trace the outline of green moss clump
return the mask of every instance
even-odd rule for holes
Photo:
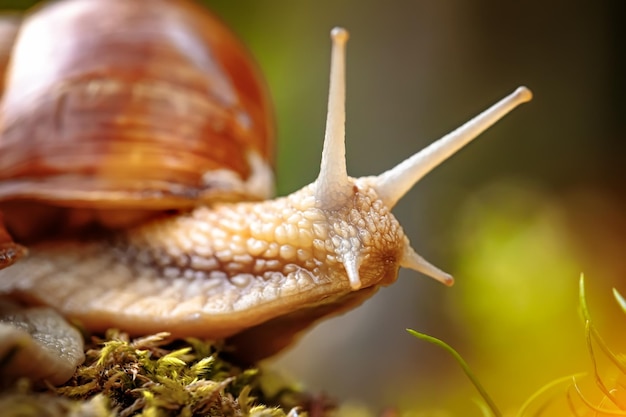
[[[21,381],[10,390],[0,394],[0,408],[3,416],[92,416],[96,417],[122,416],[168,417],[173,416],[189,417],[202,416],[259,416],[278,417],[299,415],[306,406],[306,397],[287,386],[271,397],[264,392],[261,381],[263,374],[256,368],[241,368],[219,357],[221,345],[194,339],[172,341],[166,332],[132,340],[126,334],[110,330],[103,340],[94,339],[92,344],[86,348],[86,361],[77,370],[71,380],[61,387],[48,387],[43,391],[37,391],[26,381]]]

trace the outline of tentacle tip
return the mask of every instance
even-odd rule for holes
[[[345,44],[349,38],[349,32],[344,28],[340,27],[336,27],[331,30],[331,38],[334,42],[342,44]]]
[[[445,274],[442,278],[441,282],[445,285],[449,287],[453,285],[455,281],[454,277],[448,274]]]
[[[353,291],[357,291],[361,289],[362,285],[360,281],[355,281],[357,282],[350,281],[350,286]]]
[[[453,276],[437,268],[434,267],[420,271],[427,276],[434,279],[448,287],[452,286],[454,284],[455,280]]]
[[[352,291],[356,291],[360,290],[363,285],[362,281],[361,283],[361,278],[357,272],[356,274],[352,273],[348,273],[348,282],[350,283],[350,287]]]
[[[351,265],[346,268],[349,282],[351,288],[354,292],[362,288],[362,284],[358,271],[357,267]]]
[[[532,100],[533,96],[533,95],[532,91],[528,88],[524,86],[520,86],[515,90],[514,94],[517,99],[520,103],[524,103]]]
[[[361,289],[362,283],[359,272],[359,268],[361,261],[358,257],[350,256],[346,256],[343,262],[344,266],[348,279],[350,287],[354,291]]]

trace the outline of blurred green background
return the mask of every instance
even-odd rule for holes
[[[358,310],[321,324],[271,365],[297,378],[309,388],[375,412],[393,404],[412,415],[481,415],[471,399],[477,396],[455,363],[439,349],[413,339],[403,330],[408,327],[442,338],[457,347],[501,406],[510,413],[538,388],[558,377],[590,368],[577,307],[577,282],[581,271],[587,276],[590,306],[600,327],[615,348],[623,347],[623,318],[609,295],[613,285],[625,292],[625,209],[625,58],[624,2],[540,1],[515,2],[477,1],[383,1],[361,0],[298,2],[279,0],[271,1],[204,1],[234,29],[251,49],[267,78],[275,104],[278,127],[277,172],[279,193],[286,194],[313,180],[317,174],[325,122],[331,27],[338,25],[348,28],[347,155],[349,172],[355,176],[380,173],[451,130],[521,84],[533,89],[535,99],[505,118],[473,144],[422,180],[394,210],[419,253],[456,277],[458,281],[452,289],[404,270],[396,284],[383,290]],[[0,0],[1,9],[24,8],[33,2]]]

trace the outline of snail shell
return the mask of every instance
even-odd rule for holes
[[[346,30],[336,28],[332,33],[333,44],[327,126],[319,178],[289,196],[258,202],[210,202],[203,200],[195,209],[87,239],[68,237],[32,246],[28,258],[0,272],[0,291],[24,301],[49,305],[95,332],[114,326],[134,334],[166,331],[181,337],[228,338],[240,359],[255,360],[272,354],[290,343],[297,333],[321,318],[355,307],[381,287],[395,282],[400,266],[417,270],[450,286],[452,277],[428,263],[413,250],[398,221],[389,211],[415,182],[519,104],[532,98],[523,86],[462,127],[378,177],[351,178],[346,171],[344,138],[345,64]],[[3,106],[5,129],[2,140],[10,155],[2,154],[0,170],[7,184],[0,187],[0,195],[45,200],[56,196],[62,204],[128,208],[128,201],[167,206],[157,199],[180,201],[211,193],[214,187],[206,188],[206,167],[217,161],[230,161],[231,151],[215,148],[225,138],[211,139],[215,132],[228,132],[227,137],[245,145],[237,165],[247,166],[246,173],[226,174],[219,168],[220,178],[247,178],[238,189],[246,189],[266,175],[267,164],[254,162],[258,155],[265,156],[269,128],[261,122],[266,104],[243,106],[248,96],[260,96],[262,89],[243,83],[244,90],[256,92],[235,99],[220,89],[233,76],[252,73],[249,64],[206,60],[193,53],[192,68],[211,72],[217,67],[240,68],[227,77],[185,84],[187,70],[168,68],[184,45],[207,52],[204,57],[218,56],[214,48],[237,46],[233,41],[215,42],[207,49],[181,35],[165,47],[166,64],[153,66],[173,77],[166,82],[151,78],[152,70],[140,70],[151,77],[131,77],[125,60],[143,52],[142,59],[162,52],[160,47],[146,49],[126,40],[139,27],[151,28],[136,35],[146,41],[172,41],[164,34],[178,12],[158,13],[125,0],[66,1],[46,7],[28,19],[17,42],[11,76]],[[50,32],[45,48],[74,50],[56,37],[60,7],[71,7],[83,27],[95,28],[89,39],[93,48],[101,42],[115,59],[92,51],[83,61],[78,53],[54,66],[33,65],[22,73],[21,43],[31,43],[36,34]],[[228,110],[217,109],[218,114],[250,116],[223,124],[196,102],[203,94],[213,97]],[[245,131],[251,121],[262,126],[263,147],[232,137]],[[179,18],[184,27],[197,28],[203,43],[212,41],[193,17]],[[113,69],[76,76],[79,67],[107,68],[112,64],[120,65],[120,76],[113,76]],[[203,155],[210,150],[222,156],[201,158],[207,163],[179,164],[187,156]],[[46,80],[63,72],[73,74],[67,82],[52,84]],[[150,112],[135,111],[139,98],[151,99]],[[44,143],[43,130],[51,130],[57,139],[50,144]],[[105,14],[87,12],[97,4],[105,4]],[[178,88],[190,93],[194,100],[182,102]],[[31,85],[25,80],[35,73],[43,81]],[[145,124],[153,134],[136,140]],[[170,7],[170,2],[151,0],[150,5]],[[20,136],[26,131],[29,144],[22,149]],[[199,142],[205,132],[211,147]],[[171,115],[183,117],[172,125]],[[191,134],[191,127],[207,126]],[[77,167],[63,167],[79,159]],[[182,3],[183,10],[192,10],[193,6]],[[209,90],[208,86],[218,87],[219,94]],[[34,161],[43,167],[32,171]],[[191,183],[171,184],[191,178]],[[43,126],[32,122],[42,117]],[[173,141],[180,134],[183,144]],[[129,23],[131,14],[139,23]],[[190,86],[203,86],[198,92]]]
[[[26,18],[12,54],[6,89],[0,110],[3,125],[0,149],[0,200],[25,199],[70,207],[157,209],[189,207],[215,200],[265,200],[273,194],[272,162],[273,136],[273,117],[266,89],[255,65],[242,45],[220,21],[196,4],[187,1],[147,0],[130,2],[123,0],[74,0],[48,4]],[[22,216],[11,212],[6,215],[11,219]]]

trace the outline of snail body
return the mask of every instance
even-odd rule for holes
[[[264,201],[216,201],[203,198],[193,204],[197,207],[188,209],[189,201],[175,207],[181,212],[139,222],[135,225],[78,236],[56,236],[31,246],[27,258],[0,272],[0,291],[27,303],[47,305],[95,332],[114,327],[135,334],[166,331],[177,337],[190,336],[230,340],[238,357],[255,361],[286,347],[301,330],[322,318],[355,307],[381,287],[395,282],[399,267],[412,268],[451,286],[452,277],[425,261],[413,249],[390,209],[419,179],[531,95],[524,86],[460,128],[380,176],[350,178],[346,172],[344,135],[345,67],[345,47],[348,36],[344,29],[334,29],[327,127],[319,176],[315,181],[290,195]],[[80,184],[77,193],[54,180],[49,183],[54,191],[37,191],[36,180],[27,186],[30,176],[18,173],[26,167],[7,157],[0,161],[0,170],[9,186],[0,185],[0,196],[7,198],[30,198],[43,202],[55,193],[63,205],[82,207],[147,207],[161,194],[168,204],[155,203],[160,209],[194,195],[209,195],[212,189],[173,187],[173,180],[157,181],[140,171],[139,180],[125,173],[121,193],[112,187],[118,179],[115,171],[100,181],[101,168],[71,172]],[[268,151],[244,150],[245,161],[252,161],[246,174],[225,174],[220,167],[213,182],[205,170],[201,183],[229,185],[233,178],[245,178],[235,189],[235,197],[260,178],[268,178],[265,163],[253,162]],[[4,101],[5,130],[2,139],[21,129],[18,116],[12,118],[7,107],[13,100],[9,89]],[[141,188],[153,183],[171,185],[146,194]],[[69,117],[79,110],[64,103],[63,114]],[[135,155],[139,161],[152,154],[143,148]],[[9,194],[16,181],[22,185],[18,194]],[[97,132],[98,122],[86,130]],[[52,99],[46,93],[38,103]],[[263,138],[271,130],[262,126]],[[17,142],[9,138],[1,146]],[[94,193],[92,185],[104,185]],[[247,121],[266,119],[250,116]],[[258,200],[259,195],[252,195],[248,200]],[[51,173],[41,171],[43,178]]]

